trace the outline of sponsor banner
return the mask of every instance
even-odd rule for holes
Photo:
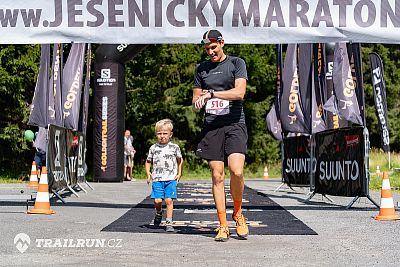
[[[312,95],[314,95],[313,88],[314,88],[313,79],[313,66],[312,61],[313,59],[312,52],[313,54],[312,45],[313,44],[308,43],[304,44],[298,44],[298,64],[299,86],[301,100],[300,103],[303,114],[308,114],[304,116],[304,123],[307,127],[307,133],[311,133],[311,116],[307,115],[312,113]]]
[[[353,197],[358,196],[362,196],[367,192],[363,192],[366,181],[364,162],[364,150],[363,127],[354,127],[352,128],[343,128],[325,131],[315,134],[316,144],[315,152],[317,160],[315,174],[315,193],[330,195]]]
[[[282,44],[276,44],[276,55],[277,53],[276,62],[277,71],[276,84],[276,88],[277,94],[274,103],[266,117],[266,121],[267,129],[276,140],[282,141],[282,131],[280,119],[280,101],[282,89]]]
[[[321,84],[325,86],[322,90],[323,92],[325,102],[324,103],[323,108],[326,112],[326,121],[328,129],[336,129],[340,127],[339,123],[339,119],[336,102],[338,102],[334,98],[333,72],[334,58],[334,53],[335,43],[327,43],[323,45],[324,51],[323,51],[325,56],[324,59],[325,80],[323,83],[321,80]]]
[[[358,104],[356,92],[356,83],[353,77],[348,55],[347,51],[347,47],[345,43],[338,43],[335,47],[334,56],[333,79],[334,89],[337,102],[338,114],[341,120],[345,120],[344,122],[340,121],[340,127],[345,127],[349,125],[346,121],[355,123],[363,126],[363,122],[360,114],[360,110]]]
[[[68,177],[68,183],[71,187],[77,184],[78,167],[78,163],[79,141],[79,136],[78,132],[73,131],[69,130],[66,130],[66,157],[67,161]]]
[[[86,155],[85,150],[86,152],[86,138],[84,134],[82,133],[78,133],[78,142],[77,161],[77,182],[80,183],[84,182],[86,181],[85,177],[86,171],[86,167],[85,163]]]
[[[91,62],[91,44],[88,44],[87,50],[86,67],[86,72],[82,102],[81,109],[81,113],[79,126],[79,130],[86,135],[86,133],[88,122],[89,102],[89,92],[90,82]]]
[[[79,44],[73,43],[68,58],[63,70],[63,78],[62,87],[63,91],[62,96],[62,102],[64,125],[67,129],[71,129],[78,130],[78,125],[79,119],[81,98],[82,86],[84,61],[85,49],[85,44]]]
[[[284,147],[283,170],[283,178],[284,182],[291,186],[310,186],[310,171],[312,170],[312,166],[315,166],[315,161],[312,165],[311,155],[310,138],[309,136],[297,136],[293,137],[284,138]]]
[[[324,96],[324,91],[326,88],[324,60],[324,44],[317,44],[313,46],[314,62],[314,70],[313,77],[314,89],[311,95],[312,98],[311,103],[311,117],[312,121],[311,126],[312,134],[322,131],[326,130],[327,128],[325,121],[325,117],[323,109],[323,105],[325,102],[323,98]]]
[[[62,101],[61,90],[61,73],[62,67],[61,56],[63,52],[63,48],[62,44],[54,44],[53,49],[53,58],[51,72],[51,77],[49,83],[49,97],[48,110],[49,114],[48,116],[49,120],[49,124],[52,124],[60,126],[64,126],[61,99]]]
[[[382,147],[385,152],[389,152],[390,150],[389,128],[388,123],[388,116],[386,94],[386,88],[384,80],[384,73],[383,64],[378,54],[374,53],[370,53],[369,56],[371,67],[371,74],[373,87],[375,107],[379,125],[382,143]]]
[[[359,43],[348,43],[347,45],[349,53],[349,58],[351,66],[353,79],[355,83],[355,84],[357,99],[364,127],[366,125],[365,116],[365,108],[364,85],[364,81],[363,76],[362,65],[361,44]]]
[[[50,57],[50,44],[42,44],[41,46],[40,67],[38,75],[30,113],[28,125],[38,126],[43,127],[47,127],[48,123],[48,94],[49,75]]]
[[[66,149],[66,135],[67,131],[65,128],[53,125],[49,125],[48,134],[47,164],[48,170],[49,188],[53,189],[54,191],[58,191],[67,187],[68,175],[67,176]]]
[[[297,44],[289,44],[287,48],[284,66],[282,79],[283,83],[280,107],[280,116],[282,131],[286,132],[297,133],[309,133],[309,128],[304,119],[303,111],[301,105],[301,99],[300,95],[299,86],[297,51]]]
[[[122,182],[123,178],[123,141],[124,121],[125,115],[124,111],[125,107],[125,93],[123,71],[123,65],[119,63],[109,62],[95,62],[95,68],[96,74],[94,96],[93,98],[94,110],[93,163],[95,180],[106,182]]]
[[[277,140],[282,141],[282,135],[281,124],[277,116],[275,104],[273,104],[271,108],[271,109],[267,115],[266,119],[267,129],[273,137]]]
[[[209,28],[217,28],[222,32],[229,43],[294,43],[343,41],[385,43],[400,43],[400,34],[392,34],[398,31],[400,24],[398,17],[398,1],[394,0],[373,1],[369,0],[338,1],[316,0],[295,1],[291,0],[270,1],[258,0],[184,0],[165,1],[161,0],[121,0],[117,1],[83,0],[78,1],[62,0],[37,0],[33,1],[19,0],[2,0],[0,11],[0,43],[7,44],[34,43],[129,43],[133,44],[174,43],[200,43],[199,37]]]

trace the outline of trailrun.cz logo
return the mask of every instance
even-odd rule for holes
[[[89,238],[85,239],[81,238],[74,239],[68,238],[46,238],[48,239],[37,238],[32,245],[37,248],[122,248],[122,239],[111,239]],[[14,244],[19,252],[24,253],[28,249],[31,244],[31,239],[26,233],[20,233],[15,236],[14,240]]]

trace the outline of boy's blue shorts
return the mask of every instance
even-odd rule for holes
[[[167,198],[176,199],[177,197],[177,191],[176,193],[177,184],[176,180],[173,180],[169,181],[160,181],[152,182],[152,190],[151,197],[152,199],[156,199],[158,198],[163,199]]]

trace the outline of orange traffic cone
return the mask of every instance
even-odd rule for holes
[[[400,216],[399,216],[395,214],[394,201],[393,201],[391,189],[389,179],[388,172],[383,172],[382,184],[381,195],[381,200],[380,211],[379,215],[375,216],[376,221],[377,220],[399,220]]]
[[[377,165],[376,168],[376,174],[379,178],[381,175],[381,173],[379,165]]]
[[[31,172],[30,176],[30,180],[27,186],[30,187],[38,187],[38,181],[36,165],[35,161],[33,161],[32,164]]]
[[[264,170],[263,179],[269,179],[268,169],[267,165],[265,165]]]
[[[43,166],[37,194],[34,208],[33,208],[26,213],[31,214],[46,214],[50,215],[55,213],[50,207],[47,176],[47,167]]]

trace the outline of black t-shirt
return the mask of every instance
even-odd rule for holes
[[[197,67],[195,75],[194,88],[200,88],[206,90],[213,89],[216,91],[222,91],[231,89],[235,87],[235,80],[241,78],[247,79],[247,72],[244,60],[240,58],[231,56],[227,56],[224,61],[220,62],[205,61],[199,64]],[[229,101],[229,108],[225,107],[227,111],[220,113],[225,115],[219,115],[208,113],[206,107],[205,120],[205,125],[213,125],[217,126],[224,125],[229,125],[233,123],[241,123],[245,124],[245,119],[242,101],[238,100]],[[223,104],[221,101],[217,102],[213,99],[209,99],[208,102],[214,102]],[[229,113],[225,114],[229,110]]]

